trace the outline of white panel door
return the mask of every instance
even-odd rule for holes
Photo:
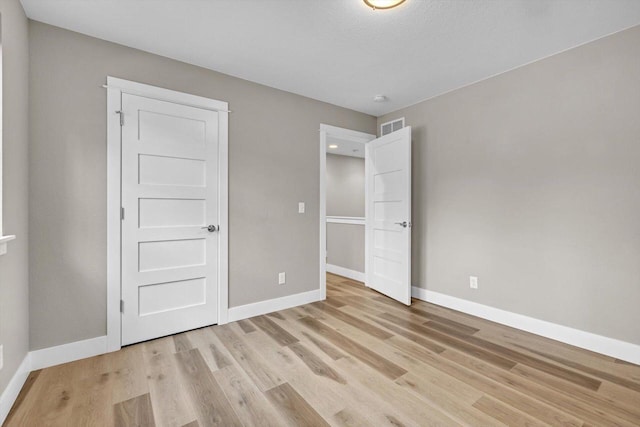
[[[218,241],[218,112],[127,94],[122,94],[124,121],[122,128],[122,202],[124,217],[122,221],[122,346],[217,323],[218,270],[219,266]]]
[[[367,202],[366,223],[367,245],[366,285],[373,289],[407,305],[411,305],[411,127],[406,127],[400,130],[371,141],[366,146],[366,160]]]

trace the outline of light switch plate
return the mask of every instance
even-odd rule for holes
[[[286,273],[284,272],[280,272],[278,276],[278,282],[281,286],[282,285],[286,283]]]
[[[303,202],[299,202],[298,205],[298,213],[305,213],[305,203]]]

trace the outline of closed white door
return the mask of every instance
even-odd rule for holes
[[[217,310],[219,254],[218,239],[219,222],[218,197],[218,112],[128,94],[122,94],[123,125],[122,130],[122,204],[123,208],[122,233],[122,346],[216,323],[218,316]]]
[[[367,210],[366,215],[367,252],[366,283],[371,288],[407,305],[411,305],[411,126],[402,129],[369,142],[366,147]]]

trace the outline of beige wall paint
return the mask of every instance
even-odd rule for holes
[[[379,118],[379,124],[403,115],[413,128],[413,283],[423,288],[602,335],[640,344],[640,45],[640,26],[611,36]],[[479,276],[479,290],[469,289],[469,275]]]
[[[327,216],[337,216],[365,217],[365,168],[364,159],[355,157],[330,154],[327,154],[326,164],[327,178],[326,196]],[[365,257],[364,226],[360,225],[327,223],[327,263],[360,272],[364,272]]]
[[[3,110],[2,142],[3,148],[2,182],[3,204],[3,233],[8,234],[15,234],[17,239],[9,243],[7,254],[0,256],[0,344],[4,344],[4,367],[0,372],[0,395],[4,390],[29,350],[29,327],[28,226],[28,176],[27,172],[28,154],[28,21],[18,0],[0,0],[3,82]]]
[[[327,181],[326,196],[327,215],[332,216],[342,216],[363,217],[365,214],[365,168],[364,159],[355,157],[327,154],[326,167],[327,172],[326,177]]]
[[[359,272],[365,273],[365,229],[364,225],[345,224],[335,223],[327,223],[327,263]]]
[[[327,153],[327,215],[334,216],[351,216],[364,217],[364,160],[358,157],[342,156]],[[327,223],[327,263],[357,271],[364,272],[364,226],[349,224],[337,224]]]
[[[229,168],[230,212],[230,305],[235,306],[317,289],[319,273],[319,169],[318,130],[321,123],[369,132],[375,131],[376,121],[373,117],[158,56],[32,21],[30,27],[31,69],[31,151],[30,158],[31,246],[31,348],[36,349],[104,335],[106,330],[106,95],[101,86],[108,75],[226,101],[230,104]],[[277,285],[278,272],[287,272],[287,285]],[[307,202],[306,215],[297,214],[298,201]]]

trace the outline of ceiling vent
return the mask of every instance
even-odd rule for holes
[[[405,124],[405,119],[404,117],[399,119],[388,122],[381,125],[381,136],[383,136],[404,128]]]

